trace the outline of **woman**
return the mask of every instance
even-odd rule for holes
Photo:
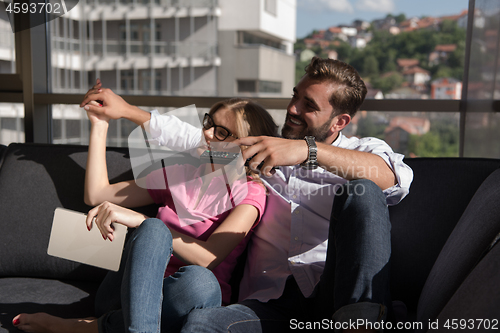
[[[97,226],[105,240],[113,241],[113,223],[120,223],[130,228],[137,228],[125,247],[120,270],[108,274],[99,289],[96,300],[96,313],[99,318],[77,319],[63,319],[44,314],[20,314],[13,319],[15,327],[28,332],[113,332],[138,331],[143,332],[172,331],[179,329],[185,316],[194,308],[219,306],[222,300],[227,303],[230,297],[229,278],[238,257],[245,247],[252,229],[258,222],[264,211],[266,192],[257,175],[246,168],[248,177],[243,177],[244,182],[236,180],[222,192],[216,184],[225,184],[237,173],[227,174],[222,166],[209,163],[197,167],[186,165],[173,165],[154,172],[147,176],[148,189],[141,188],[133,181],[109,184],[105,158],[106,140],[109,118],[88,111],[91,129],[85,184],[85,200],[88,205],[98,205],[89,211],[87,219],[88,229]],[[272,118],[263,108],[248,100],[232,99],[215,104],[204,118],[203,133],[208,149],[221,143],[228,144],[240,137],[260,135],[277,135],[277,127]],[[154,202],[162,205],[155,220],[127,208],[143,206]],[[154,186],[160,181],[168,182],[164,190]],[[181,210],[189,215],[187,219],[177,214]],[[175,180],[176,186],[169,185],[169,180]]]

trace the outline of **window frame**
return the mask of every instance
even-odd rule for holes
[[[23,103],[25,112],[24,124],[25,132],[25,142],[46,143],[52,143],[52,104],[80,104],[83,94],[55,94],[50,92],[51,74],[49,65],[50,43],[45,43],[49,36],[50,25],[46,24],[16,33],[15,39],[16,47],[16,74],[0,74],[0,102],[15,103]],[[465,120],[467,113],[489,110],[500,112],[500,100],[467,100],[467,94],[473,25],[474,15],[468,15],[468,20],[466,40],[466,49],[461,100],[380,100],[368,99],[362,104],[361,109],[369,111],[388,111],[411,112],[417,111],[430,112],[458,112],[460,116],[459,130],[460,134],[459,156],[463,158],[464,152],[465,128],[466,124]],[[199,107],[208,107],[226,97],[176,96],[126,95],[122,97],[131,104],[145,106],[156,106],[183,107],[194,103]],[[289,98],[254,98],[257,102],[270,109],[286,109],[289,102]],[[475,5],[475,0],[469,0],[469,13],[474,13]]]

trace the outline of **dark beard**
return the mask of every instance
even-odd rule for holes
[[[282,129],[281,134],[283,138],[290,139],[304,139],[305,136],[314,136],[316,142],[325,142],[328,136],[329,129],[331,124],[331,119],[322,125],[316,128],[306,128],[299,132],[294,132],[294,129],[285,122]]]

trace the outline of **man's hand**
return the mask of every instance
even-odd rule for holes
[[[265,161],[260,171],[267,176],[272,176],[272,168],[278,166],[291,166],[299,164],[308,159],[308,147],[305,140],[295,140],[264,136],[258,137],[247,137],[239,139],[233,142],[234,144],[249,146],[247,149],[243,150],[243,159],[245,160],[254,156],[249,163],[251,169],[256,170],[256,167],[263,161]]]
[[[147,217],[144,215],[134,211],[106,201],[90,210],[87,216],[86,222],[88,230],[91,230],[93,222],[99,229],[104,239],[110,239],[111,242],[114,239],[112,223],[119,223],[131,228],[137,228]]]
[[[106,88],[102,88],[102,83],[98,78],[95,84],[86,94],[80,106],[85,108],[85,110],[108,119],[116,119],[125,118],[137,124],[137,125],[142,126],[152,118],[150,113],[128,103],[121,97],[117,95],[111,90]]]
[[[102,82],[98,79],[93,87],[86,94],[80,106],[86,108],[84,109],[97,115],[101,115],[109,119],[127,118],[130,113],[133,112],[134,107],[127,103],[123,98],[116,94],[111,90],[106,88],[102,88]],[[97,105],[90,102],[96,102],[102,105],[102,106]]]

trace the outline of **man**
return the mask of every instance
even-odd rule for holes
[[[390,227],[387,205],[397,204],[408,192],[413,175],[411,169],[402,162],[403,156],[395,153],[385,142],[374,138],[347,138],[341,132],[349,123],[364,100],[366,88],[358,74],[351,66],[336,60],[313,58],[306,69],[306,73],[294,89],[293,96],[289,104],[281,138],[267,137],[251,137],[239,139],[236,143],[250,147],[243,151],[243,159],[252,157],[251,167],[262,163],[263,178],[270,192],[265,213],[249,244],[247,261],[240,289],[240,302],[226,307],[192,310],[182,332],[274,332],[306,328],[343,330],[375,328],[374,323],[385,321],[390,303],[389,287]],[[81,106],[92,100],[103,100],[103,107],[85,106],[93,111],[100,111],[113,118],[125,117],[139,124],[149,122],[149,130],[161,143],[170,144],[181,135],[186,138],[179,146],[188,145],[196,134],[190,130],[180,133],[176,126],[161,123],[157,114],[150,114],[129,105],[108,90],[100,90],[96,92],[89,91]]]

